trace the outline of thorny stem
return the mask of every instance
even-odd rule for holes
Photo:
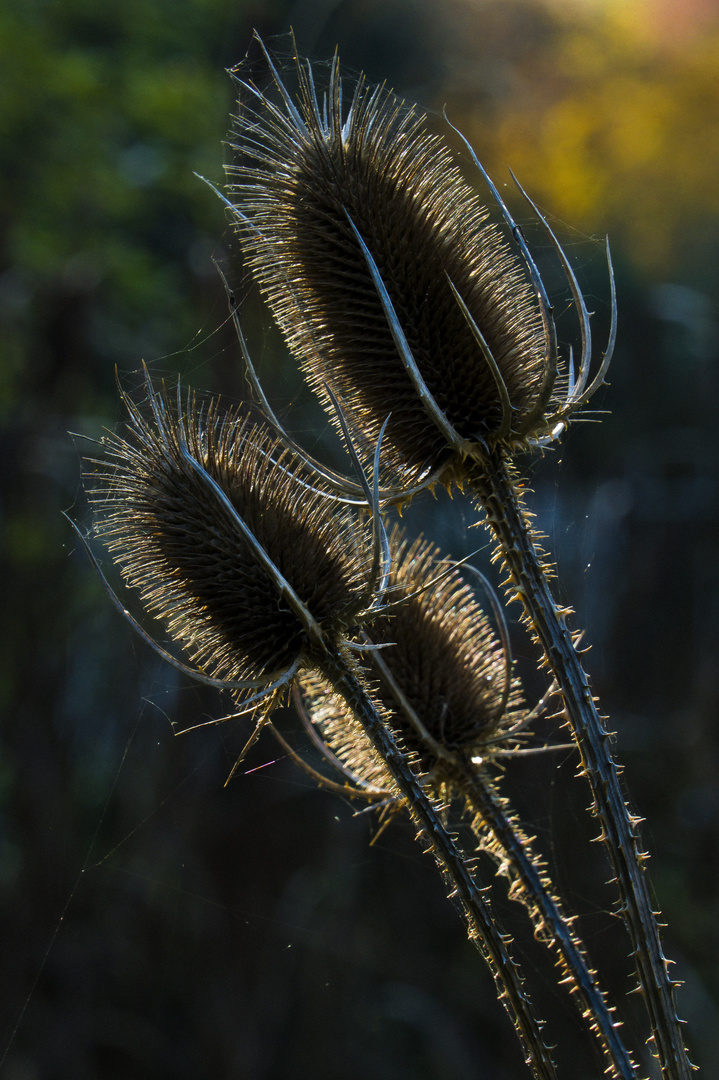
[[[529,524],[501,451],[490,452],[472,469],[468,482],[484,510],[509,578],[508,585],[522,603],[528,620],[537,637],[562,696],[567,719],[571,725],[594,797],[593,813],[599,817],[602,827],[601,838],[607,846],[621,898],[620,909],[631,939],[634,961],[651,1024],[657,1056],[664,1080],[689,1080],[693,1071],[681,1036],[674,998],[676,984],[669,978],[643,865],[647,855],[639,848],[638,819],[629,813],[619,781],[619,768],[611,757],[610,736],[602,722],[589,683],[563,612],[553,599],[539,553],[532,539]]]
[[[618,1032],[618,1027],[596,981],[595,974],[589,967],[581,945],[573,933],[570,922],[562,913],[558,902],[549,890],[549,884],[537,865],[526,837],[520,835],[503,802],[491,784],[485,770],[475,766],[457,753],[455,769],[443,762],[443,773],[450,778],[466,799],[470,808],[481,820],[482,847],[494,854],[505,858],[520,889],[515,898],[522,901],[532,917],[537,937],[554,949],[567,981],[578,996],[589,1026],[601,1043],[609,1063],[610,1075],[617,1080],[635,1080],[636,1070]],[[495,844],[487,844],[485,837],[487,828],[493,835]]]
[[[541,1023],[536,1017],[518,967],[508,951],[506,938],[499,932],[486,900],[467,868],[467,862],[389,731],[348,664],[338,654],[322,651],[311,657],[311,662],[345,700],[389,770],[415,823],[428,842],[441,870],[452,886],[452,895],[463,911],[470,928],[470,935],[488,963],[498,988],[498,994],[513,1019],[526,1059],[537,1080],[556,1080],[555,1067],[541,1034]]]

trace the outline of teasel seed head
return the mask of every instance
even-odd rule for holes
[[[235,68],[241,96],[229,144],[236,156],[228,167],[228,206],[246,261],[292,350],[325,404],[337,398],[351,420],[356,439],[370,455],[382,424],[391,413],[384,446],[385,490],[395,498],[435,479],[462,481],[464,461],[498,450],[504,454],[553,442],[605,381],[616,338],[616,302],[612,267],[607,246],[612,316],[608,344],[594,373],[589,312],[568,258],[543,215],[515,179],[518,189],[547,237],[565,277],[577,317],[581,351],[560,357],[552,309],[540,274],[519,227],[466,139],[454,129],[487,185],[505,226],[502,230],[490,223],[487,209],[462,176],[445,142],[426,130],[426,118],[383,87],[370,87],[362,77],[344,88],[336,55],[320,93],[311,64],[296,57],[297,93],[293,98],[260,40],[274,87],[265,93]]]
[[[215,400],[200,409],[194,395],[172,403],[165,391],[155,391],[147,380],[150,409],[147,414],[123,394],[129,413],[128,434],[105,439],[106,456],[88,476],[89,497],[94,508],[97,534],[105,541],[128,584],[137,589],[146,608],[163,622],[170,636],[185,649],[199,672],[230,686],[262,687],[297,669],[317,636],[330,642],[341,637],[365,603],[373,554],[366,530],[346,508],[330,498],[267,428],[242,407],[223,413]]]
[[[373,643],[392,644],[377,655],[384,661],[412,709],[423,718],[424,725],[432,739],[450,749],[470,749],[493,737],[507,713],[512,695],[506,654],[475,594],[460,571],[451,567],[434,545],[421,539],[409,544],[396,529],[391,538],[392,563],[387,593],[389,612],[374,619],[368,631]],[[382,698],[393,696],[384,688]]]
[[[383,648],[366,651],[366,664],[372,680],[372,695],[422,772],[441,779],[443,761],[458,751],[469,757],[491,756],[496,748],[515,740],[524,716],[518,681],[512,677],[506,641],[499,639],[474,592],[459,570],[444,561],[435,545],[421,539],[409,544],[397,528],[390,538],[391,566],[384,610],[365,627],[364,642]],[[367,750],[361,733],[352,725],[343,704],[316,675],[303,675],[300,682],[306,713],[331,751],[366,786],[381,788],[381,772]]]
[[[336,56],[322,98],[317,96],[312,68],[297,61],[299,92],[295,102],[271,64],[278,102],[238,76],[242,95],[230,142],[236,158],[228,168],[228,191],[244,257],[288,343],[318,393],[327,400],[327,386],[335,393],[368,448],[373,446],[383,421],[391,414],[383,445],[384,463],[402,474],[441,470],[454,452],[444,433],[431,420],[406,368],[408,352],[433,400],[463,445],[527,438],[526,423],[547,383],[545,337],[540,309],[521,262],[458,169],[445,142],[427,131],[425,117],[383,88],[368,86],[361,77],[350,93],[344,91]],[[485,345],[481,347],[472,324],[479,329]]]

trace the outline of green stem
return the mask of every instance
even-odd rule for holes
[[[639,848],[638,819],[629,814],[619,780],[619,770],[610,753],[610,735],[605,729],[563,612],[553,599],[540,555],[532,540],[530,525],[502,454],[494,452],[471,468],[469,483],[484,510],[509,576],[509,585],[522,604],[559,689],[594,797],[594,809],[602,824],[602,838],[607,847],[621,896],[621,911],[632,942],[634,961],[651,1024],[655,1046],[664,1080],[690,1080],[693,1071],[682,1038],[674,1000],[676,984],[669,979],[643,865],[646,855]]]
[[[541,1034],[541,1022],[537,1019],[519,970],[508,950],[506,938],[499,931],[485,898],[467,868],[467,862],[411,768],[406,756],[400,749],[349,664],[338,654],[318,651],[309,660],[347,703],[377,752],[385,763],[414,821],[429,844],[443,874],[452,886],[452,896],[459,904],[469,925],[470,936],[482,953],[491,970],[498,988],[498,994],[512,1018],[529,1066],[538,1080],[556,1080],[555,1067]]]

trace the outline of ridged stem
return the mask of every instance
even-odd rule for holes
[[[567,982],[576,996],[583,1015],[602,1047],[607,1059],[609,1075],[617,1080],[635,1080],[636,1070],[620,1037],[616,1023],[586,959],[583,948],[539,868],[526,837],[521,835],[486,772],[457,755],[456,775],[451,775],[446,764],[442,770],[466,799],[469,809],[481,819],[474,829],[483,847],[506,860],[513,878],[520,886],[517,897],[527,909],[535,927],[535,936],[553,950]],[[492,835],[495,842],[488,844],[486,840],[487,829]]]
[[[561,694],[567,718],[571,724],[594,799],[594,810],[602,825],[601,838],[607,847],[620,893],[620,909],[632,942],[634,961],[649,1016],[657,1055],[664,1080],[690,1080],[693,1071],[682,1038],[674,1000],[675,983],[670,980],[642,863],[646,858],[639,845],[638,819],[629,813],[619,780],[619,769],[610,752],[610,737],[597,710],[591,688],[563,612],[553,599],[539,553],[532,539],[529,521],[502,454],[493,452],[471,466],[467,482],[482,507],[497,544],[498,553],[508,572],[508,587],[521,602]]]
[[[507,947],[507,939],[500,933],[487,902],[468,869],[467,861],[412,770],[406,755],[402,752],[348,663],[338,653],[319,652],[309,659],[346,702],[390,772],[413,820],[428,843],[443,874],[452,887],[451,897],[458,902],[468,923],[470,936],[482,953],[493,974],[498,992],[513,1021],[528,1064],[538,1080],[556,1080],[555,1068],[541,1033],[542,1023],[537,1019],[519,970]]]

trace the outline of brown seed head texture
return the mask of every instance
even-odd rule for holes
[[[366,536],[349,512],[328,501],[316,485],[310,488],[296,461],[266,429],[241,410],[222,415],[214,401],[202,411],[191,396],[185,410],[171,404],[164,393],[152,393],[153,411],[149,419],[125,397],[130,414],[129,439],[111,435],[106,441],[107,457],[90,476],[98,533],[105,539],[128,584],[137,588],[144,603],[209,676],[232,680],[269,678],[290,667],[302,654],[306,644],[305,629],[219,499],[185,459],[183,446],[214,480],[277,568],[309,609],[316,622],[332,636],[357,614],[371,562]]]
[[[493,736],[500,719],[505,667],[504,655],[487,619],[472,590],[456,569],[450,571],[434,545],[420,539],[411,544],[398,541],[400,534],[395,533],[393,547],[394,556],[388,599],[402,601],[390,616],[378,619],[371,626],[372,641],[395,643],[382,654],[409,703],[421,718],[430,735],[443,746],[453,749],[480,745],[484,738]],[[429,588],[425,587],[430,580],[436,582]]]
[[[388,645],[379,653],[396,684],[432,739],[446,749],[479,753],[516,721],[522,704],[517,681],[513,683],[508,701],[504,702],[505,654],[472,590],[457,569],[448,570],[435,545],[421,539],[409,544],[396,529],[391,537],[392,565],[386,600],[397,603],[390,614],[378,616],[366,630],[372,643]],[[318,682],[302,684],[312,718],[335,753],[368,782],[379,782],[371,761],[363,769],[361,748],[351,733],[345,709]],[[373,695],[386,713],[407,749],[416,755],[422,769],[431,773],[437,763],[432,751],[402,714],[392,690],[382,675],[375,672]]]
[[[312,70],[297,64],[299,91],[294,104],[277,76],[278,104],[245,82],[230,143],[237,156],[227,170],[234,217],[245,259],[289,345],[322,398],[328,386],[344,405],[366,448],[373,445],[388,414],[392,414],[383,444],[383,462],[403,474],[437,468],[452,455],[442,434],[428,419],[396,348],[378,293],[348,217],[362,236],[375,262],[423,380],[443,412],[464,440],[491,442],[502,421],[502,404],[495,379],[448,284],[452,280],[489,346],[508,391],[513,413],[511,438],[531,410],[544,374],[544,343],[537,303],[514,254],[461,174],[443,140],[425,131],[425,116],[405,107],[387,89],[370,87],[360,77],[347,103],[335,58],[324,97],[317,99]]]

